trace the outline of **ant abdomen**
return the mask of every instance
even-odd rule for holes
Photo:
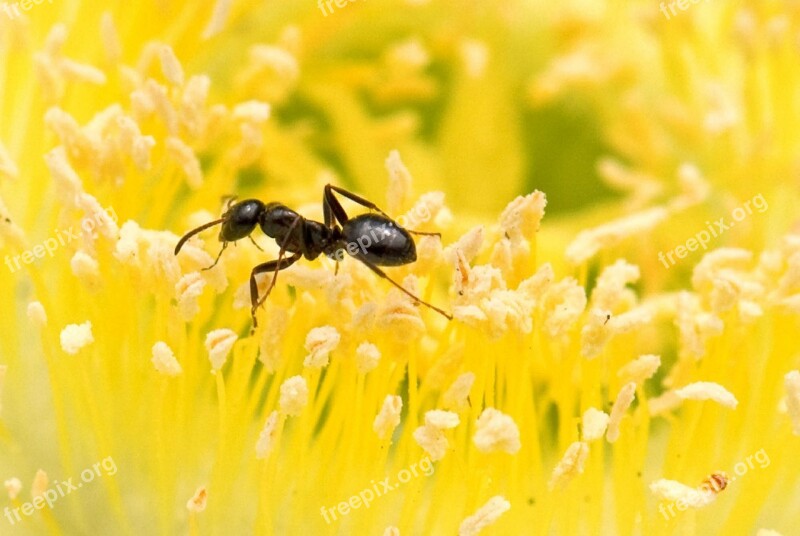
[[[347,252],[357,259],[381,266],[398,266],[413,263],[416,259],[416,249],[414,241],[408,231],[397,225],[390,219],[376,213],[368,213],[351,218],[344,224],[342,229],[343,239],[347,244]]]

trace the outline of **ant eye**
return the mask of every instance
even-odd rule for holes
[[[238,240],[247,236],[253,231],[259,220],[259,218],[264,209],[264,205],[261,201],[255,200],[245,200],[231,206],[224,216],[225,219],[220,234],[221,241],[233,241]]]

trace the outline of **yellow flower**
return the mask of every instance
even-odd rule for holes
[[[106,3],[66,1],[0,4],[0,252],[6,272],[0,279],[0,478],[5,486],[0,533],[197,534],[792,534],[799,525],[800,355],[795,339],[800,311],[800,236],[797,224],[798,9],[776,2],[559,2],[412,0],[329,2]],[[417,262],[385,270],[398,289],[352,258],[303,260],[280,273],[251,333],[251,268],[279,256],[279,246],[258,232],[221,252],[215,228],[188,240],[175,255],[180,235],[220,217],[234,196],[280,202],[322,222],[321,190],[328,182],[365,196],[415,234]],[[272,283],[272,272],[256,278],[260,296]],[[453,316],[452,320],[409,297],[409,293]],[[348,215],[367,210],[346,200]]]

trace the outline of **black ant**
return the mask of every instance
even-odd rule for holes
[[[250,281],[253,327],[257,326],[256,312],[275,286],[278,272],[292,265],[302,257],[312,260],[323,254],[337,261],[343,260],[345,251],[412,298],[451,320],[453,316],[422,300],[388,277],[378,266],[400,266],[416,261],[416,246],[409,233],[425,235],[438,235],[407,230],[400,226],[373,203],[344,189],[329,184],[324,187],[323,203],[324,223],[307,219],[285,205],[276,202],[266,203],[256,199],[249,199],[228,205],[222,217],[191,230],[180,239],[175,248],[175,256],[189,238],[217,224],[223,224],[218,237],[223,246],[214,263],[203,270],[214,267],[229,243],[250,236],[258,225],[267,236],[276,240],[280,247],[278,259],[257,265],[251,270]],[[377,213],[368,213],[349,218],[334,193],[335,192]],[[273,276],[265,295],[259,299],[256,274],[272,272]]]

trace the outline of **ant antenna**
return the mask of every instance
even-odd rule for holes
[[[174,253],[176,256],[184,244],[188,239],[197,234],[211,227],[219,224],[225,221],[225,218],[221,218],[202,225],[192,230],[186,234],[180,239],[175,248]]]
[[[201,269],[201,271],[204,271],[209,270],[215,267],[220,259],[222,254],[227,247],[228,243],[226,240],[223,244],[221,249],[213,264],[207,267]],[[236,244],[234,241],[234,245]]]

